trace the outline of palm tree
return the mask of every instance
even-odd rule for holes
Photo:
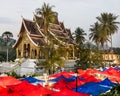
[[[46,51],[47,53],[49,53],[48,51],[49,51],[49,48],[48,47],[51,47],[48,45],[48,39],[49,39],[49,41],[51,40],[51,42],[49,44],[52,42],[51,37],[49,32],[49,26],[50,26],[50,23],[54,22],[55,19],[54,18],[55,15],[57,15],[57,13],[52,11],[53,11],[52,9],[54,6],[51,6],[48,4],[45,3],[43,5],[42,8],[38,8],[38,9],[36,9],[36,13],[37,13],[37,15],[41,15],[42,18],[43,18],[43,28],[47,38],[47,45],[46,45],[46,48],[47,50]],[[46,58],[48,58],[47,56]],[[48,56],[48,55],[47,55]]]
[[[80,61],[83,61],[83,57],[84,59],[85,60],[84,56],[85,57],[84,53],[82,53],[84,49],[83,47],[85,46],[83,46],[85,41],[86,40],[84,36],[86,35],[86,34],[82,28],[79,27],[78,26],[73,34],[73,37],[75,41],[76,47],[76,54],[79,59],[80,60],[76,60],[76,66],[75,64],[76,69],[80,67],[80,66],[84,67],[84,65],[81,65],[85,63]]]
[[[79,28],[76,28],[75,32],[73,34],[73,38],[75,39],[75,43],[79,46],[83,44],[85,41],[86,40],[84,36],[86,35],[86,34],[82,28],[78,27]]]
[[[11,32],[7,31],[5,31],[2,35],[2,37],[5,43],[5,46],[7,46],[7,56],[6,60],[8,63],[8,42],[11,37],[13,37],[13,34]]]
[[[56,55],[57,49],[54,48],[54,37],[50,34],[49,30],[50,32],[49,28],[50,30],[50,23],[54,23],[55,19],[55,16],[58,14],[51,9],[55,6],[51,6],[48,4],[44,3],[42,7],[43,8],[38,8],[36,11],[36,12],[39,16],[40,14],[43,19],[43,28],[47,38],[46,53],[45,51],[46,55],[46,61],[41,63],[45,64],[45,68],[49,70],[49,71],[54,71],[56,65],[57,63],[59,67],[60,64],[61,63],[58,63],[63,61],[60,57],[58,52]],[[48,39],[50,41],[48,44]],[[63,64],[62,62],[61,64]],[[48,72],[50,73],[52,72]]]
[[[91,33],[89,35],[89,39],[91,40],[92,38],[92,42],[93,40],[96,44],[98,49],[98,47],[100,42],[100,35],[99,37],[100,31],[99,30],[100,26],[98,22],[96,22],[96,24],[95,22],[93,26],[92,24],[90,29]]]
[[[80,53],[82,53],[80,51],[82,50],[83,44],[85,41],[86,40],[84,36],[86,35],[86,34],[82,28],[78,27],[77,27],[74,33],[72,34],[75,41],[75,45],[76,47],[75,48],[77,57],[81,58],[80,57]]]
[[[96,43],[97,47],[97,49],[100,43],[102,47],[104,50],[104,44],[108,42],[106,41],[109,41],[108,36],[104,33],[103,32],[101,29],[101,25],[97,22],[96,23],[95,22],[93,26],[92,24],[90,29],[91,33],[89,35],[89,39],[93,39],[91,40],[94,41]]]
[[[55,6],[51,6],[48,4],[44,3],[42,7],[43,8],[40,8],[36,9],[36,12],[37,14],[42,16],[44,23],[43,27],[44,25],[44,32],[48,33],[49,26],[51,22],[54,22],[54,16],[58,14],[55,12],[53,12],[52,8]]]
[[[116,33],[118,30],[118,26],[116,25],[120,23],[115,20],[119,17],[117,16],[116,16],[111,13],[101,13],[101,16],[96,17],[97,19],[100,23],[101,33],[102,33],[105,35],[103,36],[110,39],[111,43],[111,48],[112,46],[112,35]],[[107,40],[108,39],[106,39],[106,40]],[[105,39],[105,38],[104,38],[104,39]]]

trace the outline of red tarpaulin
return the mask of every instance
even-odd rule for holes
[[[7,86],[6,90],[4,90],[0,92],[0,96],[7,96],[6,94],[8,94],[8,96],[9,96],[13,96],[10,94],[13,94],[13,95],[16,94],[18,94],[14,96],[18,96],[42,96],[40,95],[44,96],[43,95],[45,96],[49,94],[54,93],[54,91],[48,89],[43,87],[44,86],[38,85],[33,85],[27,82],[28,81],[24,81],[20,83],[21,84]]]
[[[0,86],[7,87],[5,86],[11,85],[15,85],[21,83],[21,81],[11,76],[0,76]]]
[[[90,96],[87,94],[85,94],[74,92],[71,90],[67,89],[63,89],[62,91],[51,94],[50,96]]]
[[[67,82],[63,79],[61,79],[61,80],[54,84],[53,87],[57,89],[62,90],[62,89],[67,87]]]
[[[62,75],[67,78],[69,78],[73,76],[74,72],[67,72],[63,71],[65,72],[60,72],[56,74],[51,75],[50,77],[52,77],[56,78]]]

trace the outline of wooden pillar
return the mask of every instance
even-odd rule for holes
[[[16,48],[16,58],[18,58],[18,48]]]
[[[22,45],[21,48],[22,46],[21,51],[21,58],[25,57],[24,56],[24,43],[22,41]]]
[[[72,45],[73,51],[73,59],[75,59],[75,54],[74,45]]]
[[[37,56],[35,57],[39,58],[40,54],[40,49],[38,47],[36,51],[37,51]]]

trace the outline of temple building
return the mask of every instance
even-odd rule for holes
[[[29,20],[22,17],[22,22],[19,34],[18,35],[18,39],[14,45],[14,47],[16,50],[16,58],[22,58],[39,59],[45,59],[43,48],[46,45],[50,42],[48,39],[46,32],[44,32],[44,26],[43,28],[44,21],[42,17],[43,16],[38,16],[34,14],[33,20]],[[64,24],[63,22],[59,22],[57,14],[56,16],[54,16],[55,21],[50,23],[48,33],[49,31],[49,33],[52,37],[53,39],[54,37],[54,47],[59,46],[60,43],[63,47],[64,48],[68,49],[70,50],[66,52],[67,56],[67,57],[64,58],[74,58],[74,50],[73,37],[72,37],[70,29],[65,28]]]

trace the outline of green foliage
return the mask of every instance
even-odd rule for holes
[[[100,95],[101,96],[120,96],[120,84],[118,83],[116,84],[115,84],[113,88],[108,92]]]
[[[102,53],[101,55],[97,48],[95,49],[91,49],[90,45],[88,42],[87,45],[81,48],[79,48],[78,52],[80,53],[79,56],[80,57],[76,60],[76,64],[75,67],[80,67],[78,68],[84,69],[98,67],[103,67],[104,66],[103,63]]]
[[[73,32],[73,37],[75,41],[76,45],[80,46],[83,45],[84,41],[85,43],[85,37],[84,37],[86,34],[82,28],[78,27],[78,29],[77,27],[74,33]]]
[[[8,36],[13,36],[12,33],[11,33],[8,31],[5,32],[2,34],[2,37],[0,37],[0,61],[6,61],[6,56],[7,58],[6,54],[7,56],[6,52],[8,47],[9,50],[8,53],[9,51],[8,56],[9,54],[8,58],[9,57],[8,60],[9,61],[14,61],[16,58],[16,50],[12,48],[13,44],[17,41],[13,39]],[[7,39],[3,39],[4,35],[5,37],[7,35],[8,38],[6,42],[5,40]],[[11,56],[11,54],[12,54],[12,55]]]
[[[16,50],[10,47],[9,46],[9,49],[8,58],[9,56],[8,61],[14,61],[16,58]],[[6,54],[7,56],[6,51],[7,50],[6,46],[0,46],[1,50],[0,51],[0,61],[6,61]],[[2,51],[2,49],[3,49],[3,50]],[[11,56],[11,54],[12,54],[12,55]]]
[[[49,74],[54,73],[56,71],[58,70],[56,69],[61,69],[63,66],[65,62],[65,61],[62,57],[63,54],[61,53],[61,49],[59,46],[56,50],[54,47],[51,47],[49,50],[49,54],[45,54],[49,57],[45,59],[47,60],[43,61],[39,61],[37,65],[39,69],[40,68],[45,68]]]
[[[113,50],[115,54],[120,54],[120,48],[116,47],[118,48],[112,48],[112,50]]]
[[[102,55],[96,50],[99,48],[93,47],[95,48],[91,48],[91,43],[89,43],[89,42],[85,44],[85,37],[83,37],[87,34],[85,33],[84,33],[83,29],[79,28],[78,27],[75,31],[74,35],[75,43],[76,43],[75,50],[76,55],[78,59],[77,58],[75,67],[78,68],[85,69],[89,68],[93,68],[95,66],[99,66],[103,65],[102,62]],[[91,39],[93,35],[94,34],[91,34]]]
[[[89,34],[89,38],[97,44],[97,47],[100,43],[104,49],[104,44],[110,42],[111,44],[111,48],[112,46],[112,35],[116,33],[118,30],[118,25],[116,24],[120,24],[120,23],[115,20],[119,17],[117,16],[116,16],[111,13],[101,13],[101,15],[97,17],[96,17],[98,21],[95,23],[93,24],[95,25],[91,25],[90,31],[92,32]]]

